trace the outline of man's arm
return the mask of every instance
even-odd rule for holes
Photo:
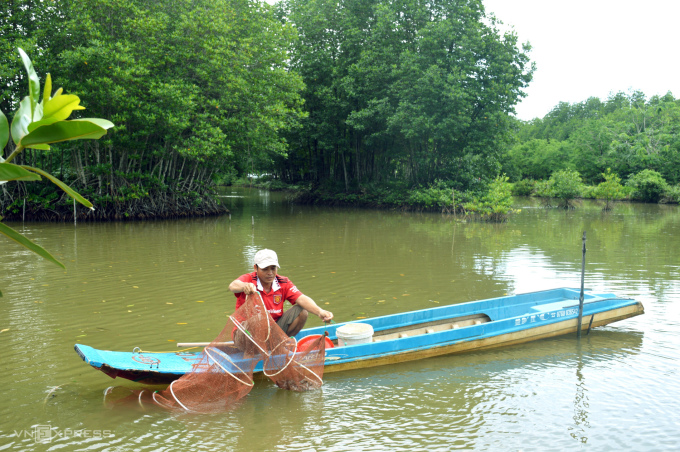
[[[325,322],[329,322],[333,317],[333,313],[325,310],[321,308],[315,303],[313,299],[305,295],[301,295],[301,296],[297,298],[296,303],[309,312],[313,314],[318,316],[321,320]]]
[[[232,281],[229,286],[229,290],[233,293],[244,293],[247,295],[253,294],[257,292],[257,288],[253,283],[241,281],[240,279],[235,279],[237,280]]]

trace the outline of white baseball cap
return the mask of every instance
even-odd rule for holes
[[[266,268],[272,265],[276,265],[279,269],[280,268],[277,255],[275,251],[268,249],[262,249],[255,254],[254,260],[254,264],[261,268]]]

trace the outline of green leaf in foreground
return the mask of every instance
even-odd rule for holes
[[[25,247],[33,252],[54,263],[64,269],[65,269],[65,266],[55,258],[47,251],[41,247],[11,228],[0,222],[0,233],[1,233]]]
[[[20,140],[28,134],[27,126],[31,123],[31,108],[29,95],[22,99],[19,105],[19,107],[15,113],[11,125],[11,135],[14,142],[18,147]]]
[[[19,180],[26,181],[41,180],[40,176],[23,168],[20,166],[9,163],[0,163],[0,181],[8,181]]]
[[[0,150],[4,149],[8,142],[9,138],[9,125],[8,121],[6,117],[2,111],[0,111]]]
[[[30,59],[23,49],[19,48],[18,50],[28,76],[29,88],[30,111],[31,119],[36,107],[40,100],[40,85],[39,78]]]
[[[83,205],[93,210],[94,210],[92,203],[83,197],[78,193],[67,185],[58,179],[46,172],[40,169],[28,166],[21,166],[25,169],[41,175],[51,180],[54,184],[58,186],[70,196]]]
[[[113,123],[106,120],[95,118],[89,118],[67,121],[61,121],[51,124],[42,126],[35,129],[30,132],[22,138],[20,144],[25,147],[30,147],[31,145],[52,143],[80,139],[98,139],[105,135],[108,128],[113,127]]]

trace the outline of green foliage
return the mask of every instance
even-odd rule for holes
[[[487,193],[480,198],[476,198],[472,201],[464,204],[466,211],[472,213],[484,221],[501,222],[507,221],[508,215],[518,211],[512,208],[512,187],[507,176],[503,175],[497,177],[489,186]]]
[[[12,33],[18,27],[27,26],[38,32],[39,40],[30,40],[32,48],[49,49],[49,53],[41,51],[45,65],[60,75],[60,84],[78,96],[92,113],[115,120],[117,131],[96,144],[60,144],[56,155],[31,153],[23,156],[24,163],[42,160],[46,171],[73,174],[74,187],[84,192],[93,190],[92,198],[103,202],[90,217],[115,218],[125,212],[172,214],[195,205],[194,193],[217,206],[221,205],[211,194],[217,180],[230,180],[236,173],[271,167],[276,158],[285,158],[288,145],[281,131],[294,127],[303,115],[300,92],[303,88],[301,77],[289,69],[291,44],[296,40],[296,29],[274,18],[271,5],[247,0],[90,0],[47,2],[13,0],[7,26],[0,15],[0,36],[19,41],[22,33]],[[0,56],[0,86],[16,86],[16,72],[9,71]],[[130,186],[141,186],[150,195],[131,194]],[[4,208],[19,192],[0,198]],[[10,95],[18,99],[13,88]]]
[[[657,171],[668,183],[677,184],[680,179],[680,103],[670,92],[663,96],[654,96],[648,99],[638,90],[627,94],[621,92],[611,95],[605,102],[593,97],[584,102],[572,104],[562,102],[543,118],[519,124],[518,141],[509,151],[504,167],[511,171],[515,179],[530,177],[546,179],[553,171],[563,169],[577,170],[588,183],[596,184],[602,181],[602,173],[608,168],[625,180],[645,169]]]
[[[309,116],[288,138],[291,145],[290,160],[277,164],[277,171],[288,179],[307,179],[320,183],[328,179],[339,180],[344,191],[372,182],[406,181],[412,187],[433,185],[437,179],[453,181],[458,189],[468,189],[483,184],[499,171],[501,154],[507,141],[511,125],[510,115],[532,77],[533,67],[528,58],[529,45],[521,46],[514,33],[500,33],[495,18],[486,16],[481,1],[387,2],[352,0],[340,3],[329,1],[285,0],[281,5],[281,15],[292,22],[301,35],[293,51],[293,68],[303,76],[306,87],[304,97]],[[416,201],[421,205],[437,205],[437,195],[422,194]]]
[[[94,118],[67,120],[73,111],[83,109],[77,96],[71,95],[62,95],[62,89],[57,90],[52,96],[52,82],[48,73],[41,100],[39,78],[28,55],[19,47],[19,52],[28,76],[29,94],[21,102],[10,127],[4,114],[0,111],[0,149],[4,148],[11,137],[16,147],[6,160],[0,157],[0,182],[15,181],[28,181],[41,180],[40,176],[46,177],[71,197],[87,207],[94,209],[90,202],[54,176],[40,169],[25,165],[15,165],[10,162],[27,148],[49,151],[52,143],[72,140],[101,138],[114,124],[106,120]],[[62,264],[44,249],[0,222],[0,233],[43,257],[64,268]]]
[[[633,189],[631,196],[634,199],[646,202],[659,202],[664,194],[669,189],[668,184],[661,174],[653,170],[646,169],[628,178],[627,185]]]
[[[604,210],[611,210],[611,202],[615,200],[621,199],[625,196],[620,177],[616,174],[611,172],[611,168],[607,168],[606,172],[601,174],[605,180],[598,185],[594,191],[595,196],[605,200]]]
[[[564,158],[564,154],[570,154],[571,151],[569,143],[542,139],[532,139],[526,142],[514,145],[509,151],[508,156],[516,170],[516,179],[528,178],[537,180],[544,179],[548,179],[553,172],[558,170],[567,169],[568,160]]]
[[[576,198],[581,196],[583,185],[581,177],[577,171],[567,170],[562,170],[553,173],[549,181],[549,191],[550,197],[557,198],[559,201],[559,207],[566,208],[572,207],[572,201]]]
[[[669,185],[664,193],[662,198],[659,202],[667,203],[671,203],[680,204],[680,185],[671,186]]]
[[[366,184],[356,191],[348,192],[342,192],[342,182],[325,181],[323,185],[315,188],[288,185],[287,188],[299,191],[293,196],[293,200],[300,203],[350,206],[357,207],[373,207],[448,213],[453,213],[461,210],[462,205],[473,200],[473,192],[460,192],[448,187],[441,182],[428,187],[409,188],[407,184],[402,181],[391,182],[387,184]]]
[[[552,184],[550,180],[543,180],[535,181],[533,194],[538,197],[543,198],[548,198],[552,197]]]
[[[20,64],[20,59],[16,52],[16,48],[31,49],[49,49],[51,40],[60,20],[58,8],[53,7],[55,2],[37,2],[33,0],[12,0],[3,2],[0,11],[0,82],[0,111],[10,112],[16,109],[16,105],[25,95],[24,90],[28,82],[26,73]],[[48,68],[47,63],[53,55],[46,51],[32,52],[34,62],[39,67]]]
[[[535,181],[530,179],[523,179],[519,181],[512,184],[512,196],[531,196],[534,190]]]
[[[408,204],[417,208],[425,210],[442,210],[452,207],[453,199],[453,191],[450,189],[444,189],[436,187],[428,187],[410,191],[407,201]]]

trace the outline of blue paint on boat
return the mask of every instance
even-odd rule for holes
[[[580,289],[561,288],[550,290],[514,295],[408,312],[360,320],[373,327],[377,340],[382,333],[398,329],[411,328],[449,320],[454,321],[458,318],[479,315],[489,316],[486,322],[457,328],[348,346],[326,349],[326,369],[346,363],[357,363],[357,367],[362,367],[361,362],[383,359],[394,355],[420,353],[428,357],[431,349],[496,337],[507,337],[511,333],[533,329],[578,318]],[[98,350],[89,346],[76,344],[75,349],[85,362],[115,378],[117,376],[141,382],[160,382],[174,380],[189,371],[201,352],[154,353],[135,353]],[[608,293],[598,294],[585,292],[583,318],[639,304],[638,314],[644,312],[641,304],[635,300],[620,298]],[[347,323],[304,329],[295,338],[299,340],[307,335],[327,333],[332,340],[337,339],[337,329]],[[261,362],[255,370],[261,370]]]

